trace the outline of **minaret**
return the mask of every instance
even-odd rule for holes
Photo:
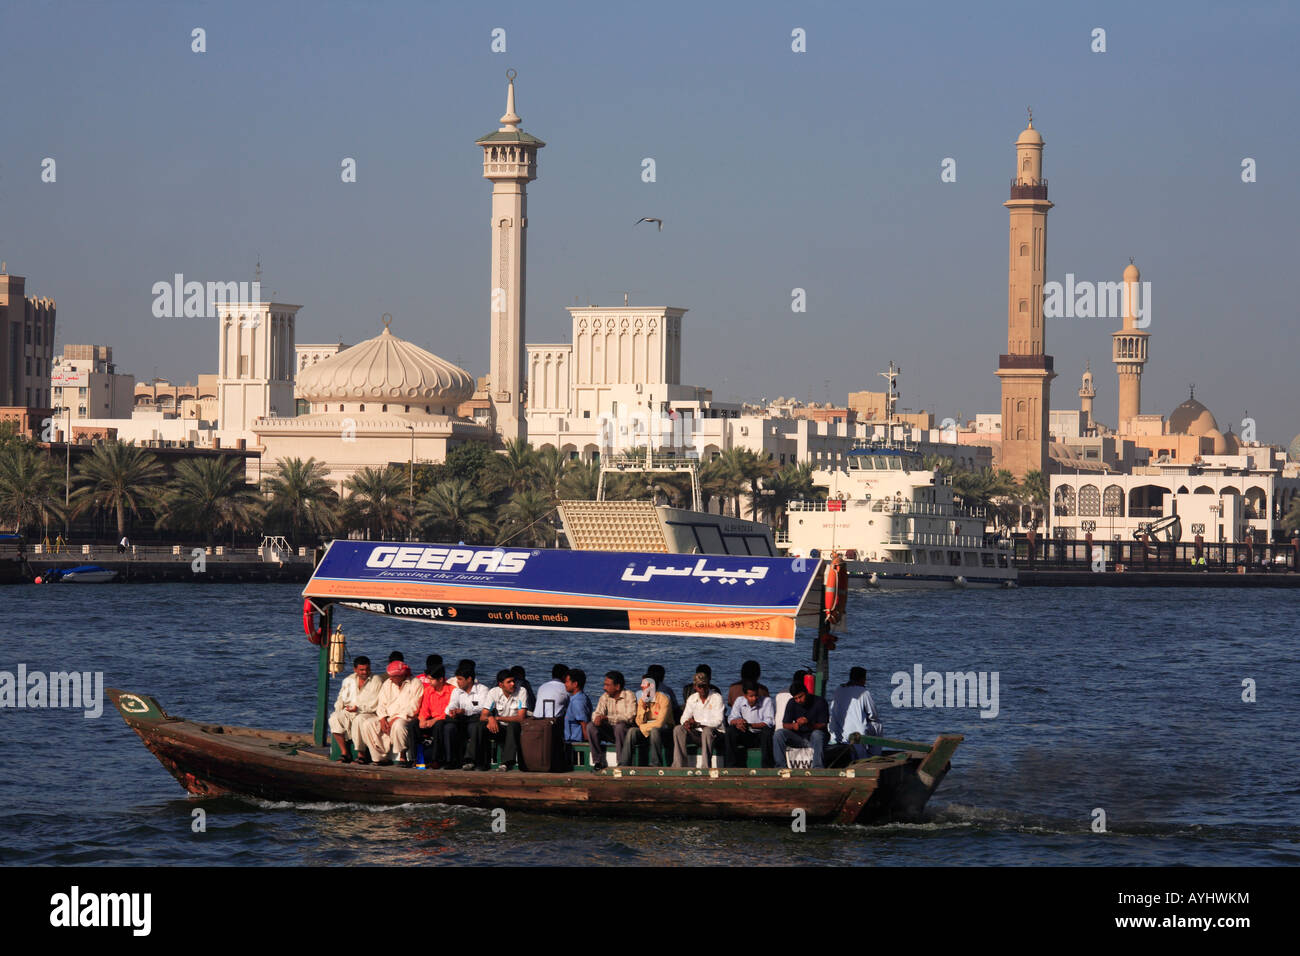
[[[1123,434],[1128,433],[1131,420],[1140,414],[1140,385],[1142,372],[1148,357],[1148,332],[1137,327],[1136,307],[1138,291],[1140,287],[1140,272],[1131,259],[1123,274],[1124,317],[1122,329],[1113,333],[1113,356],[1118,378],[1118,401],[1117,432]]]
[[[1090,370],[1090,361],[1086,361],[1081,386],[1078,392],[1080,403],[1080,408],[1085,417],[1086,432],[1091,433],[1094,427],[1093,416],[1093,404],[1096,394],[1093,375]]]
[[[1009,200],[1004,203],[1010,218],[1008,353],[1000,356],[998,372],[1002,389],[1002,451],[1000,465],[1021,479],[1031,470],[1048,471],[1050,382],[1055,376],[1052,356],[1045,354],[1045,334],[1043,314],[1043,291],[1045,278],[1047,213],[1054,204],[1048,201],[1048,183],[1042,176],[1043,139],[1032,123],[1031,111],[1028,126],[1016,140],[1017,174],[1012,180]]]
[[[506,109],[500,128],[475,142],[483,149],[483,176],[492,181],[490,310],[491,316],[489,391],[495,418],[495,428],[502,441],[527,439],[524,412],[526,265],[526,184],[536,178],[537,151],[547,144],[519,129],[520,118],[515,111],[514,71],[509,69]]]

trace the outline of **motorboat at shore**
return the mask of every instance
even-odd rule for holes
[[[82,565],[64,569],[48,569],[37,579],[37,583],[108,583],[117,579],[119,572],[96,565]]]

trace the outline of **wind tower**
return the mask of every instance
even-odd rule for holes
[[[537,151],[547,144],[518,128],[521,120],[515,109],[515,70],[509,70],[506,109],[499,129],[475,141],[483,150],[483,176],[493,182],[491,217],[490,324],[489,396],[492,404],[496,431],[502,441],[525,440],[525,341],[527,184],[537,177]]]
[[[1046,266],[1046,215],[1053,205],[1048,199],[1048,182],[1042,175],[1043,138],[1033,126],[1031,110],[1028,125],[1016,141],[1017,173],[1011,182],[1009,200],[1003,204],[1009,211],[1009,235],[1008,353],[1000,355],[997,374],[1001,380],[1002,455],[1000,465],[1021,479],[1031,470],[1048,473],[1050,382],[1055,376],[1052,356],[1045,354],[1043,295]]]
[[[1137,327],[1136,306],[1141,274],[1131,259],[1123,274],[1123,291],[1124,313],[1122,329],[1112,333],[1114,361],[1118,379],[1118,402],[1117,431],[1121,434],[1127,433],[1132,420],[1140,414],[1141,375],[1148,357],[1148,332]]]

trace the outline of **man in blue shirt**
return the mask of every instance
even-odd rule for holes
[[[563,664],[555,664],[552,669],[552,678],[537,689],[534,705],[530,710],[533,716],[541,718],[562,718],[566,712],[569,696],[565,681],[569,668]]]
[[[592,708],[591,701],[584,691],[586,676],[584,670],[575,668],[567,671],[564,681],[565,688],[568,694],[568,700],[564,715],[564,740],[569,743],[580,743],[586,741],[585,730],[586,724],[591,720]]]
[[[748,678],[742,681],[742,692],[733,703],[725,734],[725,766],[730,767],[740,767],[738,748],[742,746],[748,749],[759,746],[761,752],[761,765],[765,768],[774,768],[773,753],[774,718],[775,707],[772,698],[766,695],[760,696],[759,686],[755,680]]]

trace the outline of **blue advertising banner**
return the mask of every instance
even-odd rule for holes
[[[818,561],[805,559],[497,548],[435,544],[334,541],[306,587],[303,596],[388,615],[451,624],[512,627],[535,627],[694,634],[792,642],[795,619],[816,577]]]

